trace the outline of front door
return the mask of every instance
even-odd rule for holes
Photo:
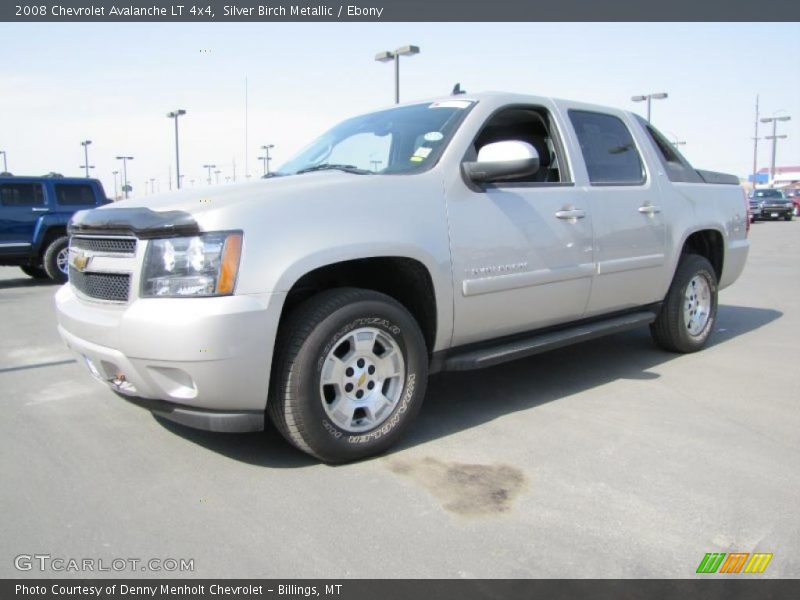
[[[562,149],[555,123],[545,108],[515,106],[501,111],[490,117],[470,152],[476,153],[484,144],[507,140],[527,141],[536,148],[540,156],[540,170],[525,180],[479,186],[460,180],[447,193],[454,280],[454,345],[461,345],[581,318],[586,308],[594,272],[592,218],[590,209],[574,185],[560,157]]]

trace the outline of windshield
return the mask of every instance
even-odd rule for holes
[[[290,175],[326,169],[335,169],[357,174],[393,174],[423,171],[434,165],[471,106],[472,101],[454,100],[399,107],[357,117],[344,121],[318,138],[279,169],[274,175]]]
[[[778,198],[782,199],[784,197],[781,191],[775,190],[759,190],[755,192],[755,198]]]

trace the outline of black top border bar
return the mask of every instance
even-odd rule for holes
[[[680,22],[777,22],[800,21],[800,3],[783,0],[628,0],[339,0],[333,1],[281,0],[128,0],[4,0],[0,5],[0,21],[13,22],[555,22],[657,22],[661,21]]]

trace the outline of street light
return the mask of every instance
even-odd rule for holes
[[[394,52],[388,51],[381,52],[375,55],[375,60],[379,62],[385,62],[394,61],[395,67],[395,104],[399,104],[399,56],[410,56],[420,53],[420,48],[413,45],[408,45],[399,48],[393,51]]]
[[[84,147],[85,162],[82,166],[85,170],[85,174],[86,178],[89,178],[89,169],[95,167],[90,167],[88,159],[88,146],[93,142],[90,140],[85,140],[79,143]]]
[[[664,99],[668,98],[668,93],[652,93],[650,94],[633,96],[631,100],[635,102],[646,101],[647,103],[647,118],[648,124],[651,120],[651,101],[655,99]]]
[[[203,165],[203,168],[206,168],[208,172],[207,183],[209,185],[211,185],[211,169],[215,169],[216,168],[216,164],[207,164]]]
[[[216,170],[214,171],[215,177],[215,183],[218,184],[219,184],[219,178],[221,171],[222,170]]]
[[[114,199],[116,202],[118,194],[117,181],[117,176],[119,172],[120,171],[112,171],[112,175],[114,176]]]
[[[155,193],[155,178],[151,178],[150,181],[150,193],[153,194]]]
[[[174,119],[175,129],[175,141],[176,163],[176,168],[177,186],[179,190],[181,187],[181,180],[179,158],[179,148],[178,125],[178,117],[186,114],[185,109],[179,109],[167,113],[167,117]]]
[[[116,159],[123,161],[123,182],[122,189],[124,194],[124,198],[127,199],[128,197],[128,193],[131,189],[128,183],[127,172],[127,161],[135,159],[131,156],[117,156]]]
[[[8,172],[7,165],[7,160],[6,151],[2,150],[0,150],[0,154],[4,155],[3,156],[3,171],[4,173]]]
[[[776,149],[777,139],[786,139],[788,135],[777,135],[776,130],[778,120],[779,121],[789,121],[792,117],[787,115],[778,117],[774,116],[777,112],[786,112],[781,110],[774,113],[772,117],[760,118],[761,123],[772,123],[772,136],[764,136],[764,138],[772,140],[772,150],[770,172],[770,182],[774,186],[776,154]]]
[[[269,156],[270,149],[274,148],[274,144],[267,145],[261,146],[261,149],[265,151],[265,157],[258,157],[263,163],[263,174],[267,176],[270,172],[269,162],[271,159],[270,154]]]

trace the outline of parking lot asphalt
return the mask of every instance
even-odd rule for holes
[[[800,396],[797,376],[800,345],[800,222],[755,223],[749,262],[740,280],[721,294],[717,328],[711,347],[694,355],[674,355],[655,349],[645,328],[482,371],[433,377],[424,407],[409,437],[390,454],[353,465],[323,466],[288,446],[276,431],[238,435],[199,432],[157,420],[146,411],[122,400],[95,381],[59,341],[53,305],[55,286],[32,281],[15,268],[0,268],[0,481],[0,577],[125,576],[318,578],[471,577],[691,577],[706,552],[768,552],[774,555],[762,577],[800,577]],[[175,559],[193,559],[194,572],[141,571],[102,572],[18,571],[14,557],[34,554],[66,559]]]

